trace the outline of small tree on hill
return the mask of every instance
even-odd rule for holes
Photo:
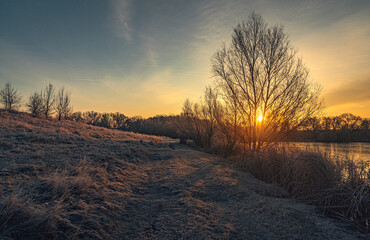
[[[14,110],[15,110],[20,106],[22,101],[22,97],[14,87],[8,82],[9,83],[6,83],[4,88],[0,91],[0,101],[4,106],[5,109],[9,111]]]
[[[34,92],[29,98],[27,103],[26,105],[28,109],[28,110],[31,114],[35,116],[39,116],[42,113],[43,109],[43,101],[41,93],[37,92]]]
[[[67,118],[70,114],[72,110],[71,104],[71,100],[70,93],[64,90],[66,89],[63,88],[58,91],[55,102],[55,109],[57,114],[58,120],[61,120],[63,118]]]
[[[55,89],[53,85],[52,84],[48,84],[42,93],[43,109],[43,111],[42,111],[46,118],[47,118],[54,113],[55,94]]]

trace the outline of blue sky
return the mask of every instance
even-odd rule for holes
[[[82,1],[56,1],[52,0],[22,1],[0,0],[0,85],[10,82],[26,96],[50,83],[58,87],[64,86],[71,91],[75,111],[95,110],[103,112],[118,111],[130,116],[135,115],[151,116],[157,114],[180,113],[183,101],[188,97],[194,100],[201,96],[206,85],[212,83],[210,71],[210,59],[222,43],[230,40],[233,27],[253,11],[261,13],[268,23],[284,25],[294,46],[298,49],[311,74],[313,80],[323,85],[327,108],[326,114],[333,115],[345,112],[351,112],[370,118],[370,1],[234,1],[121,1],[117,0],[111,1],[86,0]]]

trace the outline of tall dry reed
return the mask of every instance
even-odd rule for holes
[[[248,171],[261,180],[271,183],[275,183],[281,186],[285,189],[295,198],[304,202],[315,205],[327,215],[351,222],[355,226],[365,232],[369,232],[370,206],[370,162],[351,159],[347,157],[343,158],[332,158],[321,152],[312,152],[299,149],[295,147],[290,147],[279,145],[262,150],[259,152],[247,152],[238,161],[239,166]]]

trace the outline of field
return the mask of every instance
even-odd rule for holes
[[[2,111],[0,118],[0,239],[7,239],[366,239],[363,235],[352,230],[347,226],[324,216],[313,207],[296,202],[288,198],[288,194],[278,187],[258,180],[248,173],[237,170],[229,161],[180,144],[174,139],[144,135],[102,128],[74,122],[39,119],[24,113],[10,113]]]

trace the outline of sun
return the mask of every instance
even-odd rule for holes
[[[259,121],[257,122],[262,122],[263,118],[262,114],[261,116],[260,114],[257,119]]]

